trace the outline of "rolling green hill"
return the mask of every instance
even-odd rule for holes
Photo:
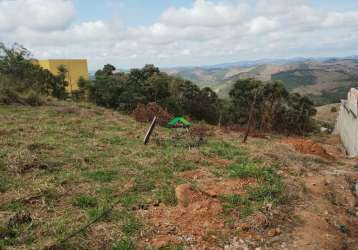
[[[227,98],[232,85],[239,79],[254,78],[262,81],[281,80],[290,91],[297,92],[310,97],[318,104],[323,104],[336,102],[345,97],[350,87],[358,87],[358,60],[352,59],[302,60],[296,61],[291,61],[279,64],[263,64],[246,66],[230,65],[226,67],[217,68],[203,67],[189,68],[167,71],[171,74],[175,74],[179,76],[192,81],[202,86],[211,86],[222,98]]]

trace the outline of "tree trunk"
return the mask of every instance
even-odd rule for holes
[[[251,105],[250,110],[248,122],[247,127],[244,138],[243,143],[246,143],[250,132],[251,124],[253,119],[253,115],[256,102],[257,94],[258,94],[258,90],[256,91],[255,92],[255,93],[253,101]]]

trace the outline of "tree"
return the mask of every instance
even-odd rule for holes
[[[110,64],[106,64],[106,66],[105,64],[102,70],[100,70],[96,71],[95,75],[96,79],[98,77],[104,76],[102,77],[112,76],[114,71],[117,69],[112,65]]]
[[[259,92],[258,89],[262,87],[262,82],[252,79],[244,79],[242,80],[238,80],[234,85],[229,94],[232,104],[230,109],[233,115],[233,119],[235,123],[246,124],[249,118],[250,108],[254,100],[255,96],[255,92]],[[258,105],[261,101],[261,95],[256,95],[256,105]],[[257,113],[261,109],[255,105],[255,112]]]
[[[206,87],[202,89],[192,101],[191,104],[191,109],[190,114],[191,112],[192,116],[198,119],[203,120],[209,123],[214,124],[218,124],[219,120],[220,113],[219,106],[219,99],[217,95],[213,90],[208,87]]]
[[[5,45],[0,43],[0,74],[3,78],[7,78],[9,81],[1,81],[1,89],[7,89],[7,91],[12,91],[16,93],[25,93],[32,92],[41,95],[52,95],[59,98],[65,98],[65,90],[66,84],[61,78],[54,75],[47,70],[41,68],[40,66],[33,63],[34,59],[32,59],[29,51],[25,48],[15,43],[11,48],[7,48]]]
[[[303,135],[313,130],[314,128],[314,123],[311,117],[315,115],[317,111],[316,110],[313,103],[310,99],[306,97],[302,97],[299,93],[293,93],[288,96],[287,105],[281,107],[281,111],[276,122],[275,127],[287,134],[293,134],[291,133]]]
[[[230,92],[231,102],[231,110],[234,115],[234,121],[242,124],[252,123],[252,126],[257,129],[263,131],[273,131],[297,134],[305,134],[313,129],[313,122],[311,118],[315,113],[313,102],[306,97],[303,97],[298,94],[289,94],[281,82],[274,81],[274,82],[263,83],[259,81],[251,79],[247,79],[243,80],[239,80],[235,83],[233,88]]]

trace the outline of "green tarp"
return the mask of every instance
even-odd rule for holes
[[[173,127],[178,126],[182,126],[187,127],[192,125],[191,123],[184,118],[182,117],[175,117],[177,118],[173,118],[168,124],[168,126]]]

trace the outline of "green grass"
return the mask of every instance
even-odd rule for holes
[[[351,232],[347,225],[341,224],[339,227],[340,231],[344,234],[350,235]]]
[[[154,191],[157,199],[167,205],[173,206],[177,204],[177,198],[176,200],[175,190],[173,186],[169,184],[165,185],[163,185],[158,188],[158,189]]]
[[[155,183],[154,179],[151,178],[146,176],[147,177],[140,176],[135,179],[135,183],[133,188],[132,189],[133,192],[138,193],[148,192],[152,191],[155,187]]]
[[[15,201],[8,203],[1,206],[0,208],[2,211],[2,209],[4,210],[18,212],[24,210],[24,204],[22,202],[18,201]]]
[[[91,208],[96,207],[98,203],[96,198],[95,197],[87,196],[78,196],[80,197],[76,197],[72,202],[72,205],[79,208],[83,209],[87,208]]]
[[[258,185],[246,187],[246,194],[241,196],[237,195],[222,197],[223,205],[224,209],[227,214],[233,211],[239,211],[240,217],[244,218],[249,216],[257,210],[261,209],[264,204],[270,203],[278,205],[285,202],[284,186],[280,178],[273,167],[260,167],[256,165],[258,163],[250,162],[246,162],[244,163],[235,163],[230,165],[227,169],[228,176],[232,178],[253,178],[257,179]]]
[[[113,245],[112,250],[135,250],[136,248],[135,244],[131,240],[127,239],[122,239],[124,240],[121,240]]]
[[[5,162],[1,157],[0,160],[0,194],[5,192],[10,189],[11,183],[9,179],[9,177],[7,171],[7,167]]]
[[[204,145],[201,149],[204,155],[213,157],[217,156],[228,160],[239,160],[246,159],[246,154],[241,150],[237,147],[227,142],[223,141],[220,141],[212,140],[207,143],[209,144]]]
[[[89,172],[85,173],[85,176],[90,179],[94,181],[101,182],[109,182],[113,181],[116,177],[117,176],[117,172],[116,171],[112,171],[96,170],[98,171]]]
[[[129,209],[131,208],[138,203],[138,195],[137,195],[133,193],[126,193],[120,197],[120,202],[125,208]]]
[[[173,165],[172,165],[175,171],[180,172],[186,171],[193,170],[197,168],[197,166],[194,162],[186,160],[182,160],[178,159],[179,160],[174,160]]]
[[[246,218],[246,217],[251,215],[254,211],[255,210],[253,202],[247,197],[238,195],[234,195],[225,197],[222,198],[223,204],[223,208],[226,213],[229,213],[234,210],[238,210],[239,208],[240,217],[242,218]]]
[[[230,165],[227,170],[228,172],[228,176],[234,178],[251,178],[249,177],[255,178],[259,178],[265,175],[265,173],[266,169],[260,168],[257,167],[255,163],[249,162],[245,162],[241,163],[235,163]]]
[[[136,233],[142,226],[142,225],[140,222],[132,213],[128,212],[124,212],[121,217],[122,221],[123,222],[121,227],[123,232],[127,235],[132,235]]]

